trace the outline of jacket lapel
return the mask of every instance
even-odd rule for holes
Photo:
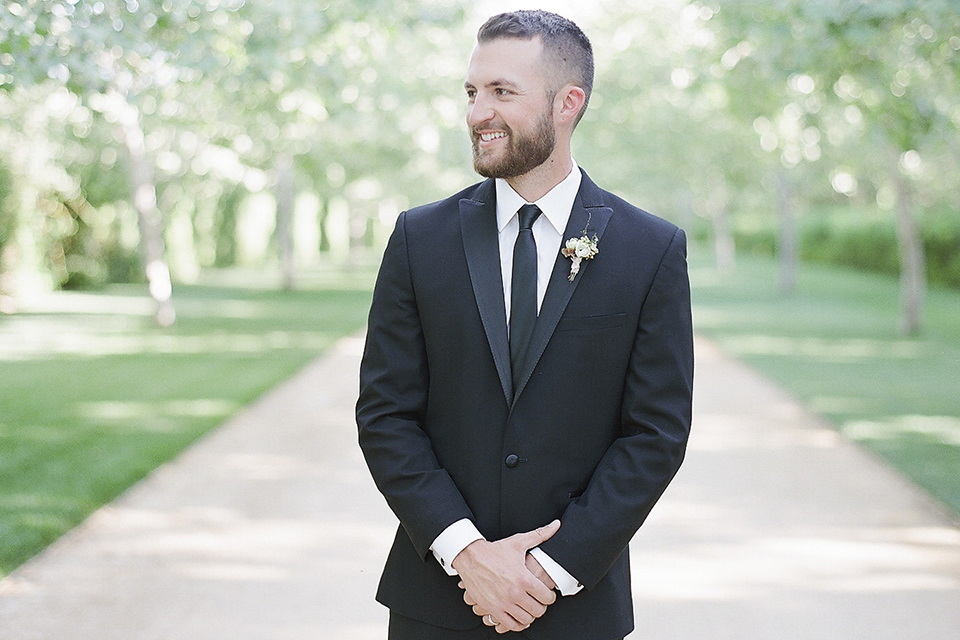
[[[514,397],[514,401],[523,390],[555,330],[574,292],[590,266],[591,259],[581,263],[580,270],[572,283],[568,280],[571,262],[558,252],[554,266],[540,310],[519,384]],[[604,205],[601,191],[584,172],[580,188],[574,202],[561,243],[572,237],[580,237],[585,231],[591,238],[595,233],[600,240],[612,213],[612,209]],[[603,259],[602,243],[598,242],[600,251],[595,259]],[[507,357],[507,370],[509,379],[509,357]],[[505,313],[501,299],[501,314]]]
[[[471,281],[485,333],[490,346],[494,361],[508,406],[512,401],[513,395],[504,297],[500,264],[494,181],[488,180],[480,184],[472,198],[460,200],[459,206],[463,243]]]

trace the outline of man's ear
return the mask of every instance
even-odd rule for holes
[[[569,84],[560,89],[556,95],[554,103],[555,112],[558,119],[558,124],[564,124],[576,122],[578,116],[583,108],[586,101],[586,95],[583,89],[575,85]]]

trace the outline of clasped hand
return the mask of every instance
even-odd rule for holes
[[[467,546],[452,562],[461,578],[459,585],[464,591],[464,600],[488,626],[495,626],[498,633],[523,630],[546,612],[547,607],[556,600],[555,583],[529,552],[553,536],[560,527],[559,519],[548,525],[529,532],[519,534],[494,542],[478,540]]]

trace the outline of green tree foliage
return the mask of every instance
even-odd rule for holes
[[[467,42],[460,39],[463,10],[444,2],[411,4],[394,0],[343,3],[240,1],[131,0],[126,2],[52,1],[23,0],[0,8],[0,106],[23,117],[41,94],[66,95],[71,107],[60,119],[79,122],[80,131],[44,129],[49,149],[32,144],[35,154],[67,175],[64,186],[36,185],[37,196],[67,202],[62,192],[79,189],[85,201],[96,208],[111,207],[123,221],[138,212],[141,254],[151,253],[144,231],[164,230],[166,242],[154,242],[153,259],[169,257],[173,271],[186,278],[199,267],[241,259],[235,232],[244,209],[244,194],[268,193],[279,184],[316,195],[320,215],[333,209],[350,211],[352,229],[367,228],[366,219],[387,219],[410,198],[432,197],[464,177],[466,142],[459,131],[455,145],[450,137],[461,117],[456,104],[439,96],[456,95]],[[20,159],[18,175],[23,181],[34,181],[27,159]],[[30,197],[25,206],[37,213],[38,204]],[[329,246],[331,241],[321,232],[318,245]],[[285,179],[280,167],[290,165],[291,175]],[[0,132],[14,137],[15,127]]]
[[[790,170],[805,160],[823,165],[818,173],[840,195],[855,196],[861,183],[865,191],[879,196],[878,202],[896,207],[901,280],[902,331],[915,334],[921,328],[926,269],[917,213],[918,202],[930,202],[939,186],[921,176],[925,160],[956,153],[956,134],[959,99],[957,88],[960,68],[960,18],[949,2],[921,0],[864,2],[845,0],[781,0],[777,2],[724,2],[716,20],[724,49],[719,62],[734,83],[753,83],[754,91],[745,94],[746,112],[755,114],[754,124],[764,150],[780,152],[782,166]]]
[[[0,8],[0,132],[17,195],[19,235],[38,244],[35,261],[56,272],[40,218],[73,210],[68,231],[98,239],[64,244],[81,254],[119,261],[99,274],[125,273],[131,253],[163,255],[174,275],[186,280],[202,268],[271,259],[288,265],[309,236],[311,259],[369,242],[402,208],[453,192],[473,179],[463,121],[462,76],[480,17],[456,2],[384,0],[330,3],[256,0],[123,0],[20,0]],[[936,228],[952,227],[960,199],[956,182],[960,117],[960,16],[947,0],[657,0],[607,0],[575,17],[593,37],[598,62],[595,97],[575,139],[576,159],[599,180],[654,212],[674,218],[697,236],[713,237],[720,266],[732,267],[733,231],[749,219],[779,214],[785,288],[789,289],[804,211],[842,204],[897,212],[899,262],[904,279],[904,330],[920,326],[925,270],[915,221],[928,212],[946,212]],[[144,236],[152,227],[158,230],[154,250]],[[304,218],[314,233],[304,235]]]

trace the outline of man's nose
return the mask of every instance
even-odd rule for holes
[[[495,116],[490,101],[478,95],[474,99],[467,107],[466,118],[468,126],[473,127],[489,121]]]

